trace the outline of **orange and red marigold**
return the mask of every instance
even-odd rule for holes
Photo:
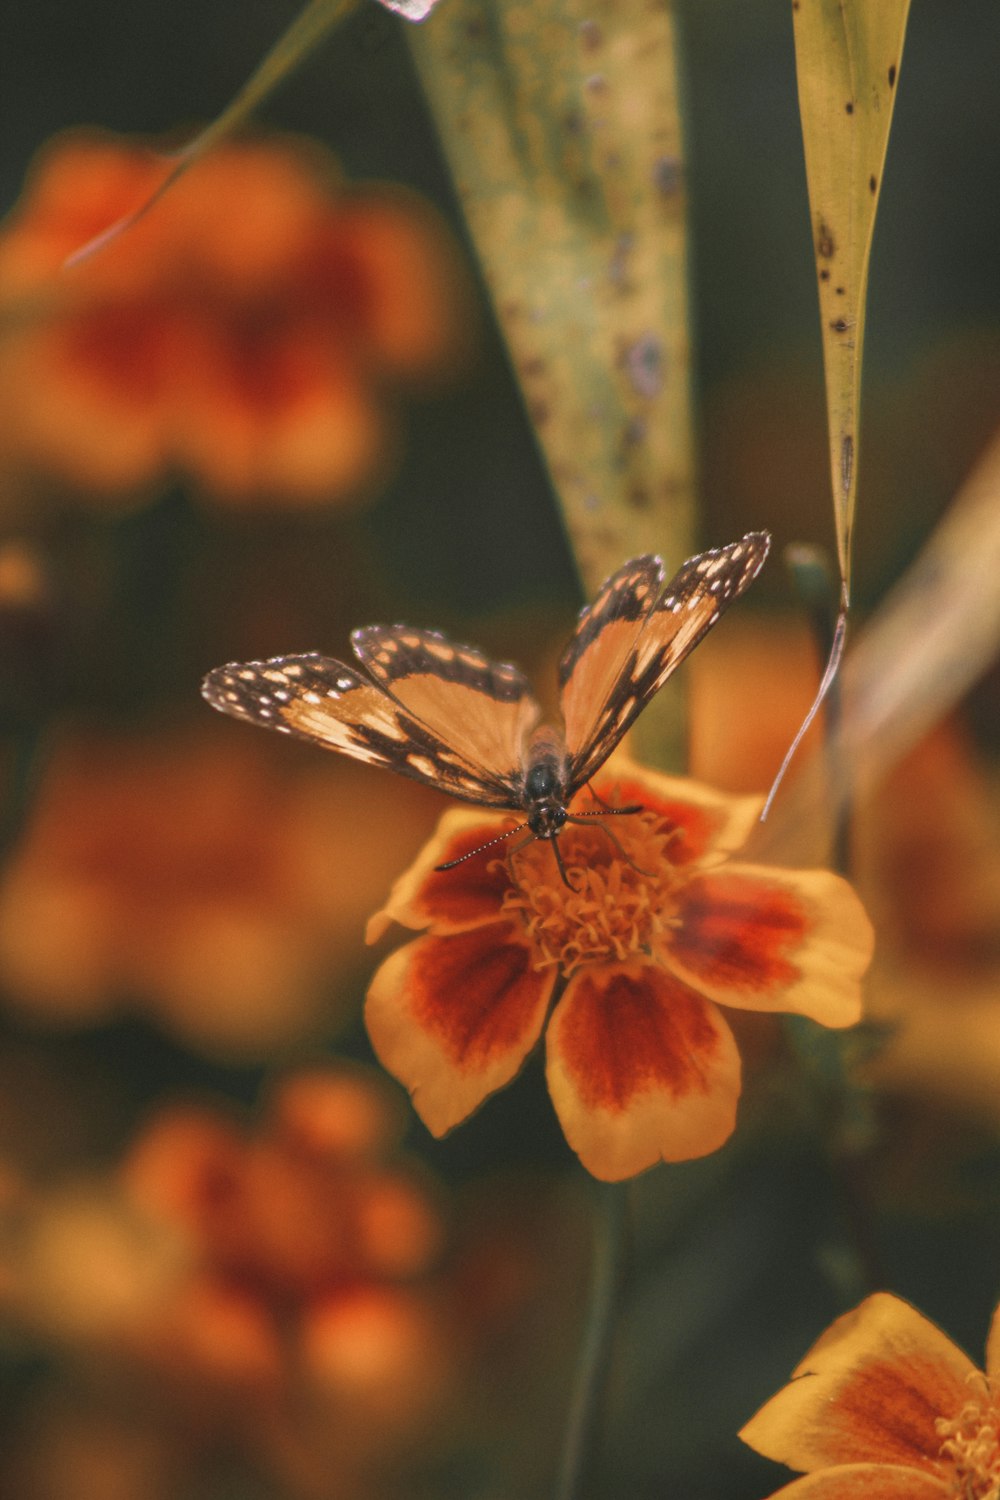
[[[642,804],[643,812],[613,819],[613,836],[606,824],[567,825],[559,844],[571,887],[561,881],[551,847],[539,841],[505,858],[485,849],[448,871],[437,870],[510,827],[510,816],[459,809],[445,814],[434,836],[368,927],[373,941],[394,921],[423,934],[386,958],[370,984],[366,1015],[371,1040],[383,1064],[410,1088],[415,1108],[434,1134],[443,1134],[514,1077],[546,1026],[548,1088],[568,1141],[593,1176],[621,1180],[658,1162],[694,1158],[721,1147],[734,1128],[740,1081],[740,1054],[717,1003],[743,1010],[798,1012],[833,1028],[851,1025],[861,1016],[860,980],[872,953],[872,929],[850,885],[826,871],[793,871],[731,861],[759,817],[760,799],[728,796],[621,761],[594,780],[597,794],[612,805]]]
[[[444,373],[459,352],[465,305],[457,260],[439,225],[416,198],[375,188],[349,189],[320,150],[301,141],[260,138],[222,145],[181,178],[144,216],[81,263],[65,270],[67,257],[148,201],[172,165],[137,141],[77,131],[50,143],[34,168],[20,205],[0,231],[0,308],[6,312],[0,369],[3,458],[8,465],[39,469],[96,492],[125,493],[177,469],[190,474],[222,501],[239,502],[278,498],[304,504],[340,498],[379,477],[391,447],[392,430],[385,395],[388,384]]]
[[[795,1369],[791,1381],[761,1409],[740,1434],[744,1441],[766,1456],[805,1473],[771,1498],[785,1500],[1000,1500],[1000,1308],[993,1314],[983,1374],[939,1329],[903,1300],[880,1292],[834,1322]]]

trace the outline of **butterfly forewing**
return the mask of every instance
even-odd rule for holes
[[[227,714],[317,743],[366,763],[390,769],[462,799],[491,806],[517,806],[519,799],[507,785],[488,777],[455,746],[420,723],[376,683],[340,661],[313,653],[245,663],[233,663],[213,670],[204,680],[202,694],[213,707]]]
[[[763,566],[771,543],[767,533],[750,533],[739,542],[689,559],[642,613],[637,613],[631,624],[631,640],[625,645],[623,627],[613,655],[622,661],[612,681],[605,655],[593,647],[573,653],[578,637],[590,627],[586,611],[564,658],[561,677],[565,674],[562,699],[570,764],[569,781],[571,793],[583,785],[609,756],[643,708],[724,611],[743,592]],[[650,560],[642,558],[620,570],[603,588],[598,604],[613,581]],[[591,704],[588,723],[582,707]],[[599,629],[595,645],[601,647]]]
[[[663,564],[657,556],[645,555],[628,562],[605,581],[593,603],[581,612],[577,627],[559,663],[560,699],[567,743],[573,753],[593,741],[604,710],[632,656],[637,635],[659,595],[663,580]]]
[[[540,714],[526,678],[512,665],[492,661],[476,649],[453,643],[439,633],[400,626],[373,626],[354,631],[351,642],[359,659],[378,684],[433,735],[446,744],[460,747],[463,758],[478,769],[484,781],[510,787],[517,784],[527,737]]]

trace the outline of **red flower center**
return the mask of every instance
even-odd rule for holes
[[[535,946],[535,967],[558,964],[566,976],[580,965],[649,954],[673,923],[678,875],[664,851],[678,834],[654,814],[646,812],[615,819],[613,833],[597,820],[590,826],[569,825],[559,836],[559,848],[570,885],[563,883],[554,854],[547,841],[538,841],[506,859],[513,883],[503,896],[503,910],[520,918]]]

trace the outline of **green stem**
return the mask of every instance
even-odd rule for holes
[[[870,1150],[874,1129],[871,1101],[867,1090],[856,1082],[851,1065],[850,1049],[857,1046],[857,1036],[829,1033],[819,1045],[811,1027],[792,1027],[793,1042],[798,1042],[800,1064],[809,1068],[827,1104],[824,1138],[829,1167],[836,1188],[849,1263],[844,1272],[847,1298],[864,1295],[883,1284],[870,1194],[865,1179],[865,1158]],[[788,550],[787,560],[800,598],[806,608],[821,659],[830,660],[842,615],[843,602],[829,562],[821,549],[801,545]],[[831,863],[836,872],[849,877],[851,860],[851,807],[843,792],[845,782],[838,759],[842,706],[838,680],[832,680],[826,700],[826,733],[828,773],[835,792],[836,812]],[[824,1055],[823,1065],[817,1070],[820,1048]]]
[[[598,1184],[598,1200],[595,1212],[595,1238],[590,1291],[582,1342],[568,1414],[560,1470],[555,1491],[555,1500],[580,1500],[586,1467],[593,1450],[597,1412],[602,1399],[612,1351],[625,1240],[627,1189],[623,1184]]]
[[[310,0],[219,116],[178,152],[164,158],[165,167],[171,160],[175,163],[148,198],[135,210],[114,223],[73,252],[64,263],[64,269],[71,269],[84,262],[142,219],[163,196],[196,161],[248,122],[253,113],[294,70],[338,23],[355,9],[360,0]]]

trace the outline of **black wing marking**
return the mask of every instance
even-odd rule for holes
[[[517,790],[485,777],[457,746],[434,734],[375,682],[340,661],[313,653],[245,663],[233,663],[214,669],[205,679],[201,691],[211,706],[224,713],[336,750],[360,761],[397,772],[463,800],[495,807],[519,807],[521,802]]]
[[[527,737],[540,715],[527,680],[513,665],[493,662],[477,649],[454,643],[440,633],[400,626],[369,626],[352,633],[354,652],[379,686],[436,737],[446,744],[460,747],[465,761],[476,767],[485,783],[513,789],[519,781]]]
[[[559,663],[559,681],[566,742],[572,757],[593,743],[598,732],[604,710],[632,656],[636,640],[660,594],[663,583],[663,564],[658,556],[640,556],[623,565],[605,581],[593,603],[582,609],[576,629]]]
[[[593,635],[595,644],[574,654],[576,635],[564,658],[563,701],[574,704],[574,732],[567,726],[570,795],[582,786],[606,760],[644,707],[725,610],[746,589],[759,572],[771,546],[768,532],[756,532],[729,546],[703,553],[687,561],[632,626],[633,636],[616,679],[610,683],[599,649],[602,626],[598,620]],[[591,703],[590,728],[581,734],[583,715],[577,705]],[[609,631],[619,629],[615,616],[603,628]],[[617,641],[609,655],[620,656],[622,641]],[[608,584],[634,565],[628,564]],[[598,599],[605,598],[606,583]]]

